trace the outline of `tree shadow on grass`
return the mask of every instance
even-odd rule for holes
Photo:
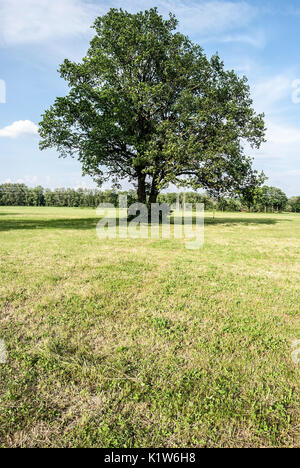
[[[28,230],[43,229],[50,230],[54,229],[77,230],[86,230],[95,229],[98,221],[96,218],[62,218],[58,219],[45,219],[47,220],[32,219],[0,220],[0,231],[21,230]]]
[[[205,224],[207,225],[226,224],[233,225],[237,224],[250,225],[260,224],[267,225],[274,225],[278,223],[279,222],[285,221],[289,221],[291,220],[281,219],[259,218],[233,218],[221,217],[219,218],[217,217],[213,219],[212,217],[209,217],[205,219]]]
[[[93,217],[91,218],[71,218],[41,219],[17,219],[13,220],[9,219],[8,220],[2,219],[0,221],[0,231],[21,230],[26,230],[45,229],[49,230],[53,229],[74,230],[86,230],[95,229],[100,218]],[[258,217],[248,218],[241,218],[235,217],[231,218],[227,217],[217,217],[214,219],[208,216],[205,220],[205,225],[273,225],[283,221],[291,221],[286,219],[274,219]],[[180,223],[181,217],[171,217],[171,224],[176,224]],[[185,220],[186,224],[194,224],[196,219],[195,217],[190,217]],[[113,218],[107,218],[107,222],[113,223]],[[120,220],[118,218],[116,224],[118,225]],[[161,221],[159,224],[163,224]]]
[[[18,213],[12,212],[13,213],[9,212],[0,212],[0,216],[14,216],[18,215],[18,216],[22,215],[22,213]]]

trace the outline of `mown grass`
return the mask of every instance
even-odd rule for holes
[[[0,335],[7,345],[8,359],[6,364],[0,364],[0,447],[299,447],[299,367],[291,358],[293,340],[299,338],[300,216],[288,214],[218,214],[214,222],[210,213],[206,214],[205,243],[201,251],[186,250],[184,240],[116,239],[99,240],[96,234],[97,217],[92,209],[0,207],[1,292]]]

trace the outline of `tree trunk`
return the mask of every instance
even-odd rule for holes
[[[157,199],[159,192],[157,188],[157,184],[155,180],[153,179],[152,183],[151,190],[149,198],[149,205],[150,205],[157,202]]]
[[[157,202],[158,192],[156,194],[156,192],[152,194],[151,194],[149,198],[149,203],[150,205],[155,203]]]
[[[146,202],[146,185],[145,183],[146,175],[142,173],[139,173],[138,176],[138,188],[137,192],[138,198],[138,202],[141,203],[145,204]]]

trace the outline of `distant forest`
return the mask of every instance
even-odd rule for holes
[[[127,195],[129,205],[137,201],[137,193],[133,190],[125,191],[90,189],[82,189],[60,188],[52,190],[41,187],[30,188],[23,184],[6,184],[0,185],[0,206],[42,206],[65,207],[96,207],[101,203],[108,203],[118,206],[119,199],[119,195]],[[207,193],[189,192],[173,193],[161,193],[158,197],[158,202],[172,205],[179,201],[181,204],[186,203],[191,203],[194,207],[196,203],[204,203],[206,210],[234,211],[273,212],[280,212],[284,211],[295,212],[300,212],[300,196],[288,198],[282,190],[275,187],[264,186],[257,190],[252,200],[245,200],[241,197],[220,197],[216,198],[211,196]]]

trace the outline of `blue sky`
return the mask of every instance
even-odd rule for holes
[[[89,177],[82,178],[80,164],[74,159],[60,159],[54,150],[39,152],[36,126],[43,111],[52,104],[56,96],[66,94],[66,87],[56,70],[65,57],[79,61],[85,54],[92,35],[91,25],[95,17],[103,14],[111,7],[121,7],[130,11],[136,11],[156,6],[164,16],[170,11],[174,12],[180,21],[179,29],[201,45],[209,56],[218,51],[226,66],[248,77],[256,110],[266,114],[267,141],[259,151],[249,149],[248,153],[255,158],[255,168],[264,170],[269,178],[268,184],[280,187],[289,195],[300,195],[300,32],[300,0],[201,1],[167,0],[111,1],[93,0],[0,0],[0,182],[23,182],[30,186],[41,185],[48,187],[94,187],[93,181]]]

